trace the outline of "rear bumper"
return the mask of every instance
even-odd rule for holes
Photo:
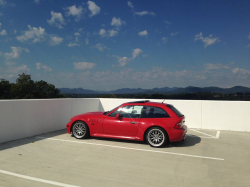
[[[176,142],[184,140],[186,137],[186,135],[188,128],[185,124],[182,129],[173,129],[171,133],[171,137],[169,137],[170,142]]]

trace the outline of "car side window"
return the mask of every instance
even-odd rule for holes
[[[144,106],[141,112],[141,118],[168,118],[170,117],[168,113],[163,109],[158,107],[148,106]]]
[[[108,116],[113,117],[115,117],[117,113],[120,113],[120,110],[123,108],[121,107],[119,108],[113,112]]]
[[[109,115],[111,117],[115,117],[117,113],[120,113],[120,117],[127,118],[139,118],[141,114],[141,111],[143,106],[129,105],[125,106],[124,106],[115,111]]]

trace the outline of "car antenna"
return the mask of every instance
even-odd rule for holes
[[[165,99],[164,99],[162,103],[164,103]]]

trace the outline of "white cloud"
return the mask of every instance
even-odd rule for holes
[[[11,66],[11,67],[8,71],[9,73],[13,73],[16,74],[22,72],[28,73],[30,70],[27,65],[22,64],[21,66]]]
[[[106,30],[104,29],[100,29],[99,34],[99,35],[104,36],[106,35]]]
[[[118,27],[122,25],[123,24],[124,24],[126,23],[119,18],[113,17],[111,23],[112,26],[117,26]]]
[[[0,0],[0,5],[5,6],[7,4],[5,0]]]
[[[88,7],[91,12],[91,14],[89,16],[91,17],[100,13],[101,8],[98,6],[92,1],[89,1],[87,2],[89,6]]]
[[[156,15],[154,14],[156,13],[147,11],[144,11],[140,12],[136,12],[133,14],[141,16],[148,15]]]
[[[36,69],[39,70],[41,69],[46,72],[50,72],[53,70],[51,68],[47,66],[40,63],[36,63]]]
[[[141,49],[137,48],[135,49],[133,49],[132,56],[131,58],[125,57],[114,56],[118,59],[118,64],[119,62],[120,66],[124,66],[137,57],[143,52]]]
[[[140,36],[147,36],[148,34],[147,30],[145,30],[140,32],[137,34]]]
[[[35,4],[39,4],[40,2],[40,0],[34,0],[34,2]]]
[[[19,58],[20,54],[24,51],[27,53],[29,53],[29,50],[25,48],[17,47],[11,47],[12,52],[8,53],[5,53],[5,56],[7,60],[15,59]]]
[[[102,44],[103,43],[99,43],[94,46],[94,47],[98,49],[100,51],[102,51],[107,48],[107,47]]]
[[[221,87],[231,87],[236,85],[240,85],[250,87],[250,74],[245,74],[245,75],[238,73],[233,73],[231,69],[226,69],[225,71],[203,70],[189,70],[181,69],[177,71],[172,71],[167,68],[163,68],[157,67],[152,66],[150,69],[143,71],[136,68],[131,69],[126,67],[127,59],[129,57],[121,57],[120,63],[118,63],[118,57],[114,56],[117,60],[117,64],[120,66],[124,61],[125,65],[119,70],[110,68],[105,70],[103,69],[99,71],[92,72],[87,70],[83,71],[71,71],[73,72],[65,71],[59,71],[47,75],[43,75],[47,81],[54,83],[58,87],[67,87],[69,84],[72,87],[80,87],[81,85],[85,85],[85,88],[88,89],[96,90],[97,87],[100,90],[111,90],[118,89],[123,87],[138,88],[138,84],[142,88],[148,89],[158,87],[164,87],[167,85],[170,87],[174,87],[178,84],[178,87],[186,87],[192,85],[203,87],[207,87],[211,85]],[[240,72],[239,69],[235,71]]]
[[[85,62],[75,62],[74,65],[75,69],[78,70],[85,70],[94,68],[96,65],[95,63]]]
[[[205,69],[212,70],[224,69],[228,69],[230,67],[228,65],[220,64],[221,63],[216,64],[208,63],[206,64],[205,65]]]
[[[77,43],[72,43],[71,41],[68,45],[68,47],[81,46]]]
[[[27,41],[28,40],[32,40],[33,43],[40,42],[43,40],[44,40],[45,34],[46,36],[45,29],[41,27],[37,28],[35,27],[31,27],[29,24],[28,26],[29,30],[24,32],[24,34],[16,37],[18,41],[23,42]]]
[[[61,13],[60,12],[58,13],[51,11],[51,16],[52,16],[50,20],[47,20],[47,21],[50,25],[54,25],[59,28],[62,29],[64,24],[65,26],[66,24],[66,23]]]
[[[118,61],[120,65],[120,66],[124,66],[131,60],[127,57],[118,57]]]
[[[69,15],[74,16],[76,17],[75,21],[79,21],[80,20],[82,15],[83,15],[84,11],[84,9],[80,6],[79,5],[77,9],[76,5],[74,5],[70,7],[65,8],[68,10],[66,13],[67,16],[71,16]]]
[[[114,30],[109,30],[108,33],[109,31],[109,36],[112,37],[118,34],[118,32]]]
[[[250,44],[249,43],[246,47],[250,48]]]
[[[5,36],[3,35],[7,35],[7,34],[6,30],[2,30],[0,33],[0,35]]]
[[[174,36],[175,36],[179,34],[179,32],[174,32],[169,35]]]
[[[137,48],[133,50],[132,54],[133,58],[132,56],[133,59],[140,55],[143,51],[141,49]]]
[[[85,44],[88,45],[89,43],[89,39],[87,37],[85,40]]]
[[[166,44],[168,40],[166,37],[162,37],[161,39],[163,44]]]
[[[55,45],[59,45],[63,40],[63,38],[54,36],[50,36],[51,41],[50,39],[50,45],[55,46]]]
[[[195,35],[195,40],[194,38],[195,41],[200,40],[204,43],[205,48],[213,44],[215,44],[215,43],[220,41],[219,38],[213,38],[212,35],[207,36],[209,37],[204,37],[202,36],[202,32],[198,33],[200,34]]]
[[[75,36],[80,36],[80,33],[76,33],[78,32],[74,33]]]
[[[0,22],[0,28],[2,24]]]
[[[167,20],[164,20],[164,23],[168,25],[172,24],[173,23]]]
[[[127,2],[129,7],[133,9],[134,8],[133,4],[129,1]]]
[[[235,68],[231,70],[233,71],[232,72],[235,74],[249,75],[250,75],[250,71],[245,69],[239,68]]]

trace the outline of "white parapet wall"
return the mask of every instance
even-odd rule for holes
[[[0,101],[0,143],[27,137],[58,130],[65,129],[67,123],[72,116],[86,112],[97,111],[105,111],[110,110],[125,102],[134,101],[139,99],[108,99],[104,98],[84,99],[78,98],[80,99],[52,99],[30,100],[4,100]],[[244,131],[250,132],[250,125],[248,121],[250,110],[250,102],[240,101],[216,101],[184,100],[165,100],[164,103],[172,104],[186,116],[186,123],[189,128],[212,129],[221,130]],[[151,101],[161,102],[164,100],[152,100]]]
[[[52,99],[30,100],[4,100],[0,101],[0,143],[41,134],[58,130],[65,129],[68,122],[72,116],[86,112],[99,110],[99,99]]]

